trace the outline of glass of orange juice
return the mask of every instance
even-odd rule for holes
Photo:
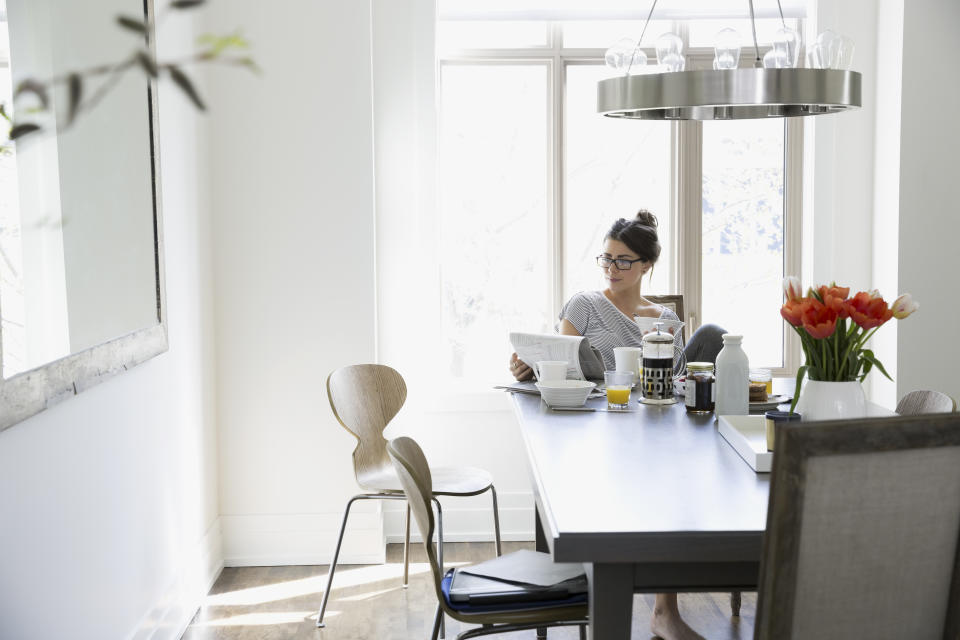
[[[630,393],[633,381],[633,372],[611,371],[605,371],[604,375],[608,405],[608,409],[615,410],[622,410],[629,408]]]

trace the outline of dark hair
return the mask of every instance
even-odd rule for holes
[[[640,209],[632,221],[621,218],[615,221],[604,238],[620,241],[643,260],[654,264],[661,254],[661,246],[658,239],[657,228],[657,219],[651,212],[645,209]]]

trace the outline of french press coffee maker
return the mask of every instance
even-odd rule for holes
[[[663,323],[658,322],[654,324],[656,331],[644,335],[642,339],[642,354],[643,372],[640,389],[641,393],[640,402],[647,404],[666,405],[676,403],[673,380],[675,351],[679,349],[675,345],[674,336],[668,332],[661,331]]]

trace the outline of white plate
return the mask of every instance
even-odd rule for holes
[[[792,399],[791,397],[777,394],[770,394],[767,402],[749,402],[749,411],[753,412],[773,410],[777,409],[779,405],[789,401]]]

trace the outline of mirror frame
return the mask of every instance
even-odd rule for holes
[[[159,143],[159,128],[156,78],[147,76],[147,113],[149,120],[153,207],[154,259],[156,274],[156,300],[157,324],[137,330],[5,379],[0,378],[0,432],[40,412],[168,350],[163,246]],[[156,58],[153,0],[144,0],[143,9],[148,30],[146,37],[148,50]],[[0,339],[0,362],[2,362],[2,339]]]

